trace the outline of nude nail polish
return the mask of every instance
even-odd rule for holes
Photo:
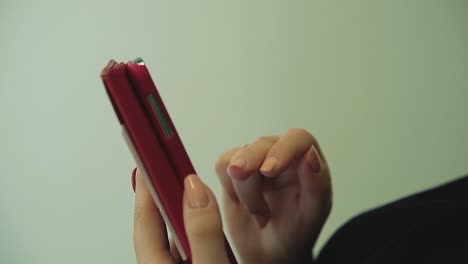
[[[275,157],[270,157],[265,160],[260,169],[260,170],[265,176],[269,176],[265,174],[267,174],[271,172],[278,164],[278,159]]]
[[[232,166],[236,167],[240,169],[244,168],[247,163],[248,162],[244,159],[237,159],[233,161],[232,161],[229,166]]]
[[[187,176],[184,181],[185,191],[188,199],[189,205],[192,208],[203,208],[207,206],[209,202],[209,198],[205,186],[197,175],[193,174]]]

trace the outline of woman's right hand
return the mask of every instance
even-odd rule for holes
[[[251,144],[231,149],[220,156],[216,165],[216,170],[224,189],[224,208],[229,230],[242,263],[310,263],[312,259],[312,249],[330,211],[332,202],[331,182],[329,169],[318,143],[312,135],[303,129],[291,129],[281,136],[262,137]]]

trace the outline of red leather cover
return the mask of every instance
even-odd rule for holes
[[[170,160],[182,186],[185,177],[190,174],[194,174],[195,172],[194,168],[185,149],[174,125],[152,79],[145,65],[128,62],[127,65],[127,70],[128,76],[144,106],[146,111],[150,115],[150,119],[159,139],[161,140],[162,145]],[[149,94],[153,94],[158,102],[173,133],[170,137],[166,136],[163,129],[158,121],[156,116],[153,113],[152,108],[148,100],[145,100]]]
[[[102,71],[101,76],[112,104],[120,122],[127,131],[136,153],[143,164],[156,193],[172,227],[187,255],[188,263],[192,262],[188,240],[185,232],[182,213],[183,181],[186,176],[195,172],[192,164],[166,108],[146,67],[143,63],[134,63],[130,61],[127,65],[111,61]],[[156,99],[172,132],[170,136],[166,135],[147,98],[151,93]],[[231,263],[237,263],[227,240],[225,240],[226,247]]]

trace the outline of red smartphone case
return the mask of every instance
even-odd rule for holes
[[[165,222],[172,234],[175,243],[183,260],[191,264],[191,253],[184,227],[182,211],[183,183],[185,177],[195,171],[166,108],[144,63],[140,58],[126,64],[111,60],[101,73],[101,77],[122,128],[123,134],[144,177],[146,183],[163,217]],[[232,263],[237,263],[229,245],[225,239],[227,253]]]

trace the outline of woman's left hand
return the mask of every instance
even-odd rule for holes
[[[229,263],[226,251],[224,245],[224,236],[219,208],[212,191],[203,183],[197,175],[188,175],[184,181],[185,189],[183,204],[185,229],[187,234],[191,249],[193,264],[209,264],[214,263],[218,264]],[[177,253],[175,248],[171,248],[167,237],[165,224],[145,184],[141,175],[137,171],[136,180],[136,193],[134,217],[134,245],[137,259],[137,263],[156,263],[173,264],[181,262],[180,257]]]

